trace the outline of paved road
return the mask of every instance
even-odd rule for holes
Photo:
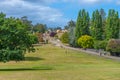
[[[79,48],[75,48],[63,45],[60,41],[61,40],[56,39],[58,40],[51,40],[50,42],[56,46],[62,47],[62,48],[74,50],[86,53],[99,56],[102,57],[109,58],[110,59],[119,60],[120,62],[120,57],[111,56],[107,55],[101,54],[98,52],[94,51],[87,49],[89,50],[84,50]]]

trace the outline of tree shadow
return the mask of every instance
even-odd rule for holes
[[[51,67],[42,67],[38,68],[18,68],[6,69],[0,69],[0,71],[30,71],[43,70],[53,70],[53,68]]]
[[[35,61],[44,60],[44,58],[34,57],[25,57],[25,61]]]

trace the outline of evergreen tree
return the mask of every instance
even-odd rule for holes
[[[100,16],[101,14],[102,20],[103,21],[107,20],[106,19],[106,14],[104,10],[104,9],[101,8],[99,12]]]
[[[106,36],[105,32],[106,20],[106,11],[105,13],[104,9],[101,8],[99,12],[100,16],[101,14],[102,22],[103,34],[103,38],[104,40]]]
[[[97,10],[93,12],[92,17],[90,31],[91,31],[91,35],[92,35],[94,39],[98,40],[102,40],[103,38],[103,33],[102,22],[102,18],[98,10]]]
[[[108,15],[106,25],[106,39],[108,39],[115,38],[115,39],[119,38],[119,31],[120,27],[119,24],[119,17],[118,12],[113,9],[110,9],[108,13]]]
[[[69,39],[69,44],[74,47],[75,45],[75,26],[76,26],[75,22],[71,20],[70,22],[69,20],[67,27],[68,25],[68,29]]]
[[[83,9],[84,10],[80,10],[78,14],[76,26],[75,31],[75,43],[77,47],[77,42],[78,38],[82,36],[83,35],[89,35],[89,18],[90,20],[89,16],[88,12],[87,12]]]

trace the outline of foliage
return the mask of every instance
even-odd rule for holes
[[[107,40],[114,38],[114,39],[118,39],[119,37],[120,24],[119,20],[119,16],[118,12],[113,9],[110,9],[108,13],[108,15],[106,25],[106,39],[109,39]]]
[[[43,34],[42,33],[36,32],[35,35],[37,36],[38,40],[38,42],[44,42],[43,38]]]
[[[33,45],[34,44],[35,44],[39,42],[38,37],[36,35],[30,34],[29,37],[30,35],[30,39]]]
[[[0,61],[2,61],[6,62],[10,60],[21,61],[19,60],[24,60],[24,54],[23,50],[11,50],[7,49],[3,49],[1,50],[0,51]]]
[[[7,61],[11,60],[10,56],[13,56],[15,53],[14,60],[19,60],[24,59],[21,57],[24,57],[25,52],[28,51],[34,51],[34,49],[32,45],[32,42],[29,35],[28,30],[27,32],[26,27],[20,19],[16,19],[11,17],[10,18],[6,18],[4,14],[2,12],[0,15],[0,23],[1,21],[0,28],[0,53],[1,57],[0,61]]]
[[[87,35],[85,35],[81,36],[78,40],[78,45],[83,48],[92,48],[94,43],[94,41],[92,37]]]
[[[33,28],[33,30],[34,32],[45,33],[46,29],[47,31],[47,26],[45,24],[41,24],[37,23]]]
[[[82,36],[83,35],[89,35],[89,21],[90,17],[89,19],[89,13],[87,12],[83,9],[84,10],[80,10],[78,14],[76,25],[75,32],[75,42],[77,47],[77,42],[78,38]]]
[[[76,47],[75,46],[75,29],[76,23],[75,22],[71,20],[70,22],[69,20],[67,27],[68,25],[68,30],[69,38],[69,42],[70,46]]]
[[[111,41],[110,39],[106,48],[106,50],[110,52],[112,56],[113,55],[120,56],[120,39],[111,39]]]
[[[92,17],[90,30],[92,37],[96,40],[102,40],[103,38],[103,33],[102,22],[102,18],[98,10],[97,10],[93,12]]]
[[[53,28],[54,31],[58,30],[62,30],[62,28],[58,26],[58,27]]]
[[[97,49],[102,49],[106,50],[107,42],[109,41],[104,40],[102,41],[94,40],[94,48]]]
[[[64,32],[66,33],[63,33],[60,39],[62,42],[63,43],[69,43],[69,37],[68,32]]]
[[[55,32],[51,32],[50,35],[50,37],[54,37],[57,33]]]
[[[33,28],[32,21],[28,20],[27,16],[23,16],[22,18],[21,16],[21,20],[25,26],[27,31],[31,32],[32,34],[33,29],[32,31]]]
[[[102,7],[99,11],[100,16],[101,14],[102,21],[105,21],[106,19],[106,13]]]

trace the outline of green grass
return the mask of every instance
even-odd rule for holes
[[[76,51],[69,50],[68,49],[66,54],[66,49],[61,49],[63,48],[55,47],[50,45],[46,45],[44,46],[36,47],[37,51],[35,53],[27,54],[26,55],[26,60],[24,61],[16,62],[12,61],[7,63],[0,63],[0,80],[120,80],[120,62],[115,60],[108,59],[101,57],[88,54]]]

